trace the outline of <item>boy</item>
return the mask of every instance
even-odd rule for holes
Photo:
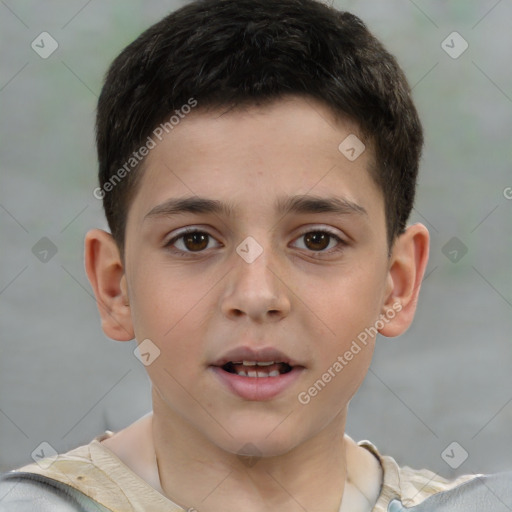
[[[3,476],[0,510],[19,510],[28,499],[33,510],[110,510],[287,511],[328,511],[471,510],[473,505],[501,511],[511,507],[510,476],[465,475],[450,482],[427,470],[401,468],[367,441],[355,442],[344,433],[348,405],[368,371],[377,333],[387,336],[402,335],[412,322],[428,256],[428,231],[420,224],[405,227],[414,201],[416,178],[423,140],[421,127],[404,75],[393,58],[356,17],[312,0],[208,0],[190,3],[147,30],[118,56],[109,70],[98,105],[97,128],[100,185],[93,194],[102,199],[111,233],[92,229],[85,239],[86,271],[96,297],[105,334],[118,341],[138,340],[140,356],[152,381],[153,412],[115,434],[110,431],[46,464],[32,464]]]

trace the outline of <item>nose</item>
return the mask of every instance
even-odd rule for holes
[[[223,314],[230,319],[234,319],[242,317],[247,317],[258,323],[281,320],[289,314],[291,305],[290,300],[291,291],[280,272],[275,258],[271,258],[271,249],[264,249],[262,253],[250,263],[238,254],[234,254],[234,265],[232,271],[228,273],[226,283],[227,283],[221,305]]]

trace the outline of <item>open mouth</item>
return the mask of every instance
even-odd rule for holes
[[[245,347],[239,347],[229,352],[209,366],[213,374],[227,390],[244,400],[255,401],[262,401],[271,400],[291,389],[297,382],[306,368],[298,361],[293,360],[283,353],[272,347],[256,350]]]
[[[229,373],[244,377],[253,378],[260,378],[277,377],[283,374],[289,373],[294,368],[287,363],[270,361],[266,362],[258,361],[253,361],[231,362],[231,361],[220,367],[224,370]]]

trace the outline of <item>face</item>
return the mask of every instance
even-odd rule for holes
[[[380,319],[388,289],[388,265],[383,196],[367,172],[373,155],[369,147],[355,160],[350,160],[337,148],[346,137],[358,131],[352,123],[335,121],[327,107],[310,99],[291,97],[268,106],[230,113],[193,111],[152,149],[146,160],[144,174],[127,219],[125,254],[125,275],[134,332],[139,343],[149,338],[161,353],[146,367],[154,387],[155,412],[170,420],[177,419],[222,449],[235,454],[248,442],[266,456],[284,453],[322,432],[340,416],[364,378],[372,357],[374,337],[367,336],[366,344],[353,342]],[[188,198],[208,200],[199,204],[174,202]]]

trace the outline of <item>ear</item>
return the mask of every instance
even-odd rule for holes
[[[102,322],[102,329],[107,336],[118,341],[128,341],[134,339],[134,332],[132,323],[126,279],[123,266],[118,247],[111,234],[99,229],[95,229],[88,232],[85,238],[85,266],[87,275],[93,289]]]
[[[390,259],[383,312],[381,316],[383,326],[379,331],[383,336],[392,337],[401,335],[408,329],[413,320],[416,309],[421,284],[428,261],[429,249],[429,234],[427,228],[423,225],[418,223],[408,227],[403,234],[399,235],[395,241]]]

